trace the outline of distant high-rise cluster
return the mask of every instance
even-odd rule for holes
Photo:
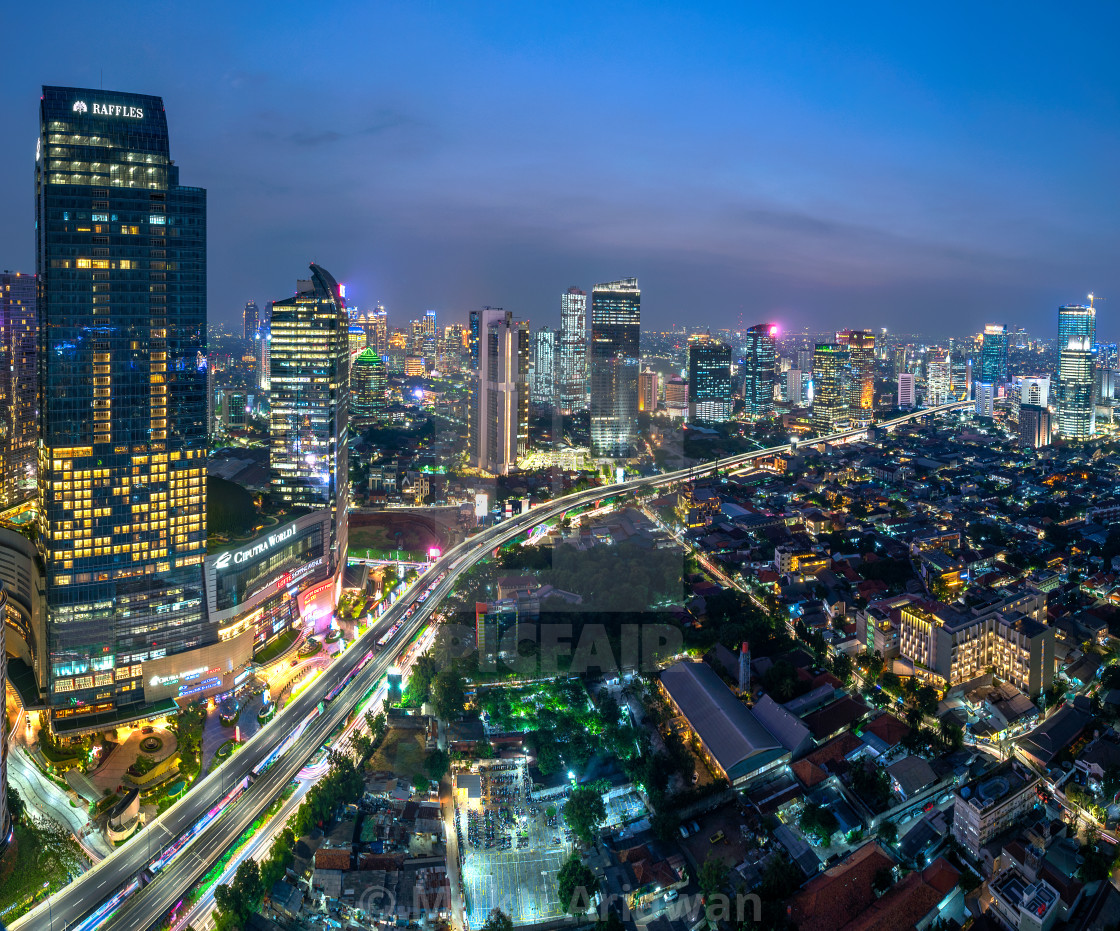
[[[597,458],[617,459],[632,456],[638,404],[639,344],[640,340],[640,290],[635,277],[595,285],[592,291],[590,364],[591,398],[591,452]]]

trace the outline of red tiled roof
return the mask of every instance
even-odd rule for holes
[[[800,931],[839,931],[862,914],[877,901],[872,885],[876,873],[882,868],[893,868],[895,862],[878,843],[872,841],[862,846],[834,867],[810,880],[789,903],[789,918]]]
[[[862,913],[843,927],[841,931],[905,931],[911,929],[937,906],[958,881],[960,873],[940,856],[922,872],[911,873],[889,890]]]
[[[891,747],[896,746],[910,733],[911,729],[907,724],[889,713],[884,713],[874,719],[866,726],[866,730],[874,734]]]
[[[811,788],[824,781],[828,778],[828,773],[819,766],[808,759],[803,759],[793,763],[791,767],[794,774],[806,788]]]

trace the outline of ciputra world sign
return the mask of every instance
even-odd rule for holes
[[[88,113],[92,111],[92,115],[129,118],[134,119],[142,119],[144,115],[143,109],[138,107],[97,103],[88,104],[84,101],[78,99],[72,106],[72,111],[76,113]]]

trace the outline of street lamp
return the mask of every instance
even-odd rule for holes
[[[43,888],[47,890],[47,894],[48,914],[50,925],[53,931],[53,913],[51,908],[49,882],[43,882]]]

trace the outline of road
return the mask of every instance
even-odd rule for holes
[[[90,860],[96,863],[111,854],[113,848],[100,832],[95,829],[89,835],[85,835],[89,822],[87,804],[75,809],[70,803],[70,796],[47,778],[42,773],[28,757],[25,748],[18,746],[8,754],[8,775],[10,784],[17,789],[30,811],[43,813],[74,835]]]
[[[34,928],[66,929],[85,920],[158,857],[161,849],[180,840],[219,805],[228,792],[276,749],[279,741],[312,716],[318,703],[352,674],[366,654],[375,648],[384,631],[400,621],[399,631],[279,759],[236,800],[225,804],[206,828],[183,845],[181,851],[150,883],[128,898],[112,924],[143,929],[161,918],[298,772],[368,690],[390,669],[398,650],[405,646],[464,571],[531,527],[601,499],[690,480],[710,472],[737,467],[749,461],[789,451],[790,443],[722,459],[700,466],[591,489],[549,501],[487,529],[449,550],[382,616],[381,621],[355,641],[313,683],[253,737],[226,763],[200,781],[182,798],[129,841],[53,898],[49,911],[44,903],[12,924],[13,931]],[[885,429],[921,417],[969,407],[969,402],[958,402],[924,411],[916,411],[877,426]],[[864,436],[866,430],[851,430],[816,439],[812,443],[849,441]]]

